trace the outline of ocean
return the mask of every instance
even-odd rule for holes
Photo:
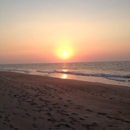
[[[65,79],[72,79],[86,81],[97,82],[101,83],[112,84],[128,86],[130,87],[130,61],[121,61],[119,62],[86,62],[68,63],[45,63],[27,64],[1,64],[0,67],[0,71],[16,72],[28,74],[37,75],[47,76],[51,77],[55,77]]]

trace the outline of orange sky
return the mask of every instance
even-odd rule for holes
[[[6,2],[1,0],[0,5],[1,16],[0,19],[0,63],[17,63],[58,62],[77,62],[81,61],[85,62],[92,61],[103,61],[130,60],[130,18],[129,14],[130,10],[130,1],[126,0],[117,0],[119,1],[111,0],[107,1],[101,0],[86,1],[82,0],[73,0],[70,2],[69,0],[63,1],[57,0],[56,2],[50,1],[41,0],[37,1],[33,0],[29,2],[24,0],[20,2],[16,1],[11,2],[8,0]],[[67,56],[63,58],[62,54],[63,50],[67,52]]]

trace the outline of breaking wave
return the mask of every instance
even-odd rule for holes
[[[58,70],[53,71],[56,73],[70,74],[72,75],[83,76],[87,76],[98,77],[107,78],[107,79],[119,81],[124,82],[127,80],[129,81],[130,79],[130,75],[122,75],[110,74],[96,73],[95,74],[87,73],[76,72],[68,71],[66,72]]]

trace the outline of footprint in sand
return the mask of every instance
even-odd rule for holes
[[[9,117],[5,117],[5,121],[7,122],[11,122],[10,121],[8,118]]]
[[[91,112],[92,112],[92,110],[86,109],[86,111]]]
[[[57,121],[53,118],[49,118],[51,119],[49,119],[47,120],[53,123]]]
[[[64,119],[60,119],[60,122],[65,122],[65,120]]]
[[[99,115],[104,115],[104,116],[108,114],[106,113],[104,113],[98,112]]]
[[[16,130],[20,130],[17,128],[13,129]]]
[[[73,115],[79,115],[76,113],[70,113]]]
[[[37,125],[36,124],[32,124],[33,127],[36,128],[37,128]]]
[[[10,123],[10,128],[14,128],[15,127],[11,124]]]
[[[59,124],[55,126],[59,128],[62,126],[73,129],[70,125],[66,124]]]
[[[83,118],[78,118],[81,120],[86,120]]]
[[[90,125],[84,124],[82,124],[82,127],[85,127],[86,129],[90,129]]]

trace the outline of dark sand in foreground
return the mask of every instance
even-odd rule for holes
[[[67,80],[47,77],[30,75],[8,72],[0,72],[0,130],[55,130],[59,129],[60,130],[93,130],[130,130],[130,88],[121,86],[103,84],[71,80]]]

